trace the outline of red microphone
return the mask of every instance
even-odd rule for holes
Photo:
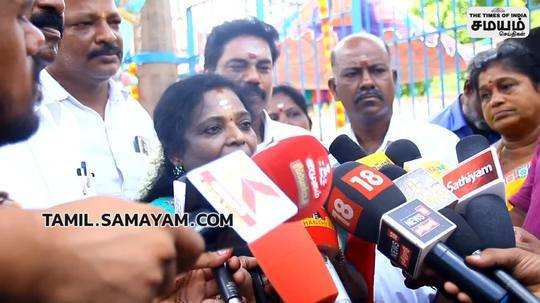
[[[322,254],[329,272],[338,291],[336,302],[345,303],[355,301],[365,301],[364,294],[362,290],[365,286],[364,279],[357,274],[353,274],[347,268],[344,262],[344,257],[340,249],[336,230],[328,214],[324,209],[320,209],[311,216],[303,219],[302,221],[306,229]],[[350,285],[348,290],[345,285]],[[348,291],[352,292],[349,295]],[[331,260],[335,262],[333,264]]]
[[[302,219],[304,226],[308,232],[315,244],[322,250],[329,254],[334,255],[339,252],[339,244],[337,236],[336,230],[329,216],[325,210],[321,208],[310,216]]]
[[[298,136],[283,140],[276,144],[254,155],[252,158],[256,163],[298,207],[298,213],[290,221],[298,220],[310,216],[318,210],[322,208],[330,193],[332,181],[332,172],[328,157],[328,153],[324,146],[316,139],[311,136]]]
[[[265,274],[282,299],[286,302],[334,302],[339,293],[319,251],[300,219],[305,218],[321,208],[329,194],[332,179],[332,175],[326,150],[316,139],[310,136],[300,136],[283,140],[257,154],[252,158],[263,171],[298,207],[298,214],[291,218],[289,223],[282,224],[265,235],[249,244],[250,249]],[[331,239],[328,243],[333,243]]]
[[[462,208],[471,200],[480,195],[490,194],[495,195],[505,201],[505,191],[504,178],[498,157],[494,148],[490,146],[486,139],[481,136],[473,135],[461,139],[456,148],[460,164],[454,169],[445,174],[443,178],[444,186],[459,198],[457,207]]]
[[[320,253],[301,222],[297,221],[282,224],[257,240],[249,244],[250,249],[265,274],[284,302],[335,302],[338,291]]]

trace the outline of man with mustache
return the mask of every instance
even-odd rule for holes
[[[423,157],[443,161],[451,167],[457,163],[455,148],[458,138],[451,132],[436,125],[401,119],[393,115],[393,103],[396,86],[397,72],[392,68],[389,49],[381,39],[368,33],[357,33],[344,38],[336,46],[332,52],[333,77],[327,82],[336,99],[342,101],[351,124],[346,126],[343,132],[360,145],[370,154],[383,149],[391,142],[400,139],[409,139],[417,145]],[[411,290],[405,287],[404,280],[400,270],[392,266],[385,256],[376,251],[375,264],[374,290],[375,302],[430,302],[430,297],[434,295],[434,291],[426,287],[415,290]]]
[[[441,127],[431,124],[404,120],[393,115],[393,103],[396,89],[397,71],[392,68],[389,49],[381,39],[368,33],[359,33],[344,38],[337,44],[332,53],[333,76],[328,82],[329,87],[336,99],[342,101],[351,124],[345,128],[344,132],[360,145],[369,153],[384,149],[391,142],[400,139],[409,139],[417,145],[423,157],[428,157],[443,161],[449,165],[453,165],[457,163],[455,148],[458,138],[451,132]]]
[[[17,209],[4,205],[5,195],[0,198],[0,276],[0,302],[42,302],[46,303],[123,302],[138,303],[149,302],[155,297],[168,295],[168,290],[174,286],[174,276],[193,267],[206,267],[223,263],[229,256],[227,252],[220,256],[216,253],[207,253],[198,258],[204,247],[203,239],[193,231],[186,228],[44,228],[40,212]],[[0,46],[0,146],[26,139],[34,133],[38,126],[38,116],[34,111],[37,95],[36,58],[45,41],[43,34],[29,21],[33,0],[0,0],[0,38],[3,42]],[[95,198],[91,200],[74,202],[46,212],[86,213],[94,217],[106,212],[119,212],[156,213],[157,209],[142,205],[109,198]]]
[[[243,87],[250,103],[248,110],[252,113],[253,121],[252,126],[258,138],[257,152],[263,150],[272,144],[287,138],[304,135],[312,135],[306,130],[299,127],[278,122],[271,119],[266,110],[269,99],[272,95],[273,85],[274,66],[279,56],[279,51],[276,44],[280,37],[274,27],[257,19],[242,19],[226,22],[213,28],[207,39],[205,50],[205,59],[204,64],[205,72],[218,74],[234,81]],[[337,267],[341,278],[352,300],[358,301],[366,295],[362,286],[364,281],[360,282],[362,278],[347,262],[343,261]]]
[[[0,178],[0,185],[27,208],[38,208],[47,207],[71,200],[98,195],[106,195],[133,199],[137,198],[149,173],[152,161],[158,156],[159,144],[150,116],[139,103],[133,100],[112,78],[119,69],[122,59],[122,38],[119,31],[121,20],[114,0],[66,0],[65,5],[65,20],[58,55],[54,59],[55,43],[48,43],[44,52],[48,58],[55,60],[40,75],[44,98],[38,110],[41,118],[39,131],[33,138],[24,143],[18,154],[19,161],[7,163],[6,169],[17,172],[16,177]],[[57,38],[60,27],[57,16],[50,9],[48,14],[34,18],[52,37]],[[32,184],[32,190],[28,190],[27,184]]]
[[[250,110],[253,116],[253,128],[258,138],[259,143],[257,150],[261,150],[276,142],[290,137],[309,134],[309,132],[299,127],[284,124],[271,119],[265,109],[272,94],[274,66],[279,55],[279,51],[276,44],[279,38],[277,31],[270,25],[256,19],[242,19],[226,22],[213,28],[207,39],[204,56],[205,60],[204,65],[205,72],[215,73],[230,79],[253,92],[249,92],[251,105]]]
[[[34,58],[33,70],[35,79],[38,80],[40,71],[54,60],[57,54],[60,40],[62,35],[64,22],[63,17],[65,6],[64,0],[34,0],[30,13],[29,20],[36,28],[40,29],[45,38],[45,43],[42,44]],[[0,174],[0,190],[15,190],[15,193],[25,191],[27,178],[26,174],[21,174],[21,171],[29,172],[35,170],[33,165],[29,170],[17,163],[34,164],[31,152],[31,147],[28,140],[24,142],[7,146],[0,149],[0,166],[4,168],[2,174]],[[37,110],[35,114],[29,115],[25,118],[27,125],[31,124],[38,128],[38,116],[41,122],[49,117],[43,110]],[[34,92],[34,99],[38,101],[42,98],[40,86],[36,85],[33,90]],[[15,134],[24,133],[21,129],[15,130],[4,128],[8,132]],[[12,161],[17,158],[20,161]]]

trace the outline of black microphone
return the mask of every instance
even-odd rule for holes
[[[456,208],[460,209],[465,208],[467,203],[473,198],[480,195],[494,194],[505,200],[505,186],[504,177],[497,154],[496,150],[490,146],[486,138],[480,135],[471,135],[460,140],[456,146],[457,157],[460,162],[457,166],[443,176],[443,184],[459,199]]]
[[[395,165],[385,165],[378,170],[390,179],[393,181],[406,174],[407,172],[402,167]]]
[[[199,225],[197,218],[205,213],[216,213],[215,209],[209,203],[192,184],[189,180],[186,179],[186,201],[190,201],[186,206],[186,212],[190,214],[189,219],[189,225],[202,236],[205,242],[206,249],[209,251],[216,251],[223,248],[230,247],[234,248],[233,255],[252,255],[247,246],[246,242],[230,227],[208,227]],[[225,302],[236,303],[241,303],[243,299],[235,282],[234,282],[225,262],[223,265],[213,269],[214,275],[219,287],[222,298]]]
[[[383,215],[377,248],[386,256],[412,277],[417,278],[424,263],[434,270],[441,276],[457,284],[459,288],[469,294],[476,302],[506,302],[509,293],[482,273],[471,268],[466,265],[463,258],[451,249],[444,241],[451,238],[450,243],[460,243],[467,240],[469,236],[463,233],[465,229],[457,229],[455,224],[438,212],[429,208],[419,200],[413,200]],[[465,251],[467,247],[461,247],[460,250]]]
[[[471,135],[463,138],[458,142],[456,146],[456,151],[459,164],[460,163],[469,158],[490,147],[489,141],[483,136],[475,134],[476,135]]]
[[[495,195],[481,195],[472,199],[466,207],[465,212],[465,217],[467,221],[479,236],[485,248],[510,248],[515,247],[515,236],[511,219],[504,201]],[[506,289],[521,302],[539,302],[537,298],[525,287],[508,273],[502,269],[492,269],[491,272],[494,278]]]
[[[213,270],[217,283],[220,289],[221,296],[224,301],[228,303],[242,303],[242,297],[235,282],[233,280],[231,274],[228,269],[226,265],[224,265],[213,269]]]
[[[329,148],[329,152],[333,155],[340,164],[351,161],[355,161],[364,157],[367,156],[367,152],[360,146],[353,141],[349,136],[343,134],[334,139]]]
[[[488,194],[486,195],[480,195],[472,199],[466,207],[464,214],[465,219],[482,240],[483,244],[485,248],[511,248],[516,246],[515,236],[511,219],[505,203],[501,198],[495,195]]]
[[[334,218],[336,222],[355,235],[367,241],[378,244],[378,248],[381,252],[413,277],[418,274],[420,267],[424,260],[432,268],[442,275],[448,277],[462,289],[472,295],[475,300],[486,302],[503,302],[508,293],[498,285],[479,272],[467,267],[462,258],[441,242],[447,238],[456,227],[449,221],[437,212],[432,210],[417,200],[405,203],[406,199],[396,186],[385,176],[374,169],[355,162],[348,162],[337,167],[334,171],[334,186],[327,205],[329,214]]]
[[[385,153],[392,162],[398,166],[402,168],[404,167],[404,163],[410,161],[418,159],[422,157],[420,152],[417,146],[411,141],[407,139],[399,139],[389,144],[385,151]]]
[[[340,225],[352,234],[372,243],[376,243],[378,233],[379,225],[372,222],[379,222],[384,213],[404,203],[406,200],[399,190],[390,179],[377,170],[357,162],[348,162],[338,166],[334,169],[333,180],[333,184],[329,198],[326,205],[327,212],[334,222]]]
[[[446,240],[445,244],[454,250],[457,254],[463,258],[472,254],[482,248],[481,244],[482,242],[479,237],[470,225],[466,221],[463,217],[451,208],[445,208],[438,211],[457,226],[456,231]]]

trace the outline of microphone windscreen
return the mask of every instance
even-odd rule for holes
[[[453,210],[447,207],[448,208],[441,209],[440,213],[455,224],[457,227],[449,238],[444,243],[459,255],[463,257],[470,255],[476,251],[482,249],[481,241],[479,237],[472,228],[465,220],[462,216]]]
[[[284,302],[335,302],[338,292],[330,274],[318,249],[311,239],[302,222],[293,222],[283,223],[262,237],[249,244],[251,250],[265,274]]]
[[[392,162],[401,167],[403,167],[404,163],[410,161],[421,158],[421,154],[417,146],[412,141],[405,139],[400,139],[393,142],[386,148],[385,153]]]
[[[349,136],[343,134],[334,139],[329,148],[329,152],[333,155],[340,164],[351,161],[355,161],[364,157],[367,155],[366,151],[352,140]]]
[[[332,171],[328,157],[328,153],[324,146],[315,138],[311,136],[297,136],[282,140],[277,143],[254,155],[252,158],[262,171],[295,203],[298,208],[298,213],[289,220],[292,221],[299,220],[314,213],[319,209],[322,208],[330,193],[332,181]]]
[[[406,174],[407,172],[402,168],[396,165],[385,165],[378,170],[390,179],[394,180]]]
[[[303,223],[307,231],[316,245],[326,253],[333,255],[339,251],[339,245],[336,231],[334,226],[327,212],[322,208],[310,216],[302,219],[302,223]]]
[[[478,135],[474,134],[476,135],[471,135],[463,138],[458,142],[456,146],[456,151],[459,164],[460,163],[469,158],[486,149],[490,147],[489,141],[482,135]]]
[[[465,218],[469,224],[478,235],[483,242],[486,248],[508,248],[515,247],[515,236],[511,219],[504,200],[497,196],[489,194],[490,195],[480,195],[472,199],[465,208]]]
[[[377,243],[381,217],[388,211],[406,202],[406,198],[392,181],[384,175],[375,169],[356,162],[348,162],[338,166],[334,170],[334,182],[331,196],[328,202],[327,209],[335,220],[334,212],[343,215],[338,217],[349,217],[348,226],[344,226],[350,233],[372,243]],[[339,220],[334,221],[343,226]],[[347,206],[342,203],[346,202]]]

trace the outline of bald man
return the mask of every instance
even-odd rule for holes
[[[417,145],[424,157],[431,157],[443,161],[452,166],[457,163],[455,151],[455,145],[459,139],[451,132],[436,125],[401,119],[395,116],[393,110],[393,103],[395,96],[397,73],[391,66],[391,56],[388,48],[380,38],[366,33],[362,33],[349,36],[340,41],[332,52],[333,77],[328,81],[329,88],[337,99],[342,101],[351,124],[345,128],[344,133],[348,135],[369,153],[385,148],[391,142],[402,138],[411,140]]]
[[[396,88],[397,72],[391,67],[391,56],[388,48],[380,38],[366,33],[362,33],[349,36],[338,43],[332,53],[333,76],[327,84],[337,100],[342,100],[351,124],[344,128],[343,132],[360,145],[369,153],[384,149],[390,143],[399,139],[409,139],[417,145],[423,157],[439,160],[444,162],[451,166],[457,164],[455,149],[458,138],[451,132],[436,125],[401,119],[395,116],[393,110],[394,93]],[[411,290],[405,287],[401,271],[391,265],[388,259],[377,251],[375,263],[375,302],[429,302],[434,294],[433,290],[425,287],[417,290]]]

